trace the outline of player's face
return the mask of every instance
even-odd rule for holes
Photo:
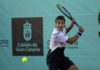
[[[56,20],[55,24],[56,22],[56,28],[62,30],[63,30],[63,29],[65,25],[65,21],[63,20],[57,19],[59,20]]]

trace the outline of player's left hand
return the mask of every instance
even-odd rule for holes
[[[71,20],[71,23],[75,24],[77,22],[74,20],[75,19]]]

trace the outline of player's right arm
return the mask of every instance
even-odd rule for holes
[[[83,27],[80,26],[79,29],[79,33],[78,31],[77,35],[73,36],[75,37],[68,38],[67,43],[73,44],[71,43],[74,43],[77,39],[78,41],[78,39],[84,31]]]

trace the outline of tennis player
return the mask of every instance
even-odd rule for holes
[[[81,36],[84,31],[84,30],[80,25],[79,30],[79,31],[80,32],[76,33],[76,35],[70,38],[66,35],[73,27],[75,23],[74,19],[73,21],[72,19],[70,26],[66,28],[65,27],[65,20],[64,16],[57,16],[55,20],[55,27],[53,31],[51,36],[50,43],[49,51],[47,55],[47,63],[49,70],[79,70],[75,64],[68,58],[70,57],[66,57],[64,54],[65,44],[68,43],[72,44],[73,43]]]

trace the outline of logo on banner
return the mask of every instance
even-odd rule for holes
[[[42,56],[43,54],[43,24],[42,20],[44,19],[41,18],[13,18],[12,21],[12,44],[13,50],[12,48],[13,52],[13,56],[20,56],[24,55],[31,56],[29,55]]]
[[[24,39],[27,41],[31,40],[32,36],[31,24],[28,22],[26,22],[23,26],[23,31]]]
[[[7,40],[0,40],[0,47],[8,47],[9,45],[9,41]]]
[[[72,44],[70,44],[66,43],[65,48],[70,49],[78,49],[79,48],[78,45],[78,41],[77,41]],[[47,43],[47,48],[49,48],[50,44],[50,40],[48,40]]]

